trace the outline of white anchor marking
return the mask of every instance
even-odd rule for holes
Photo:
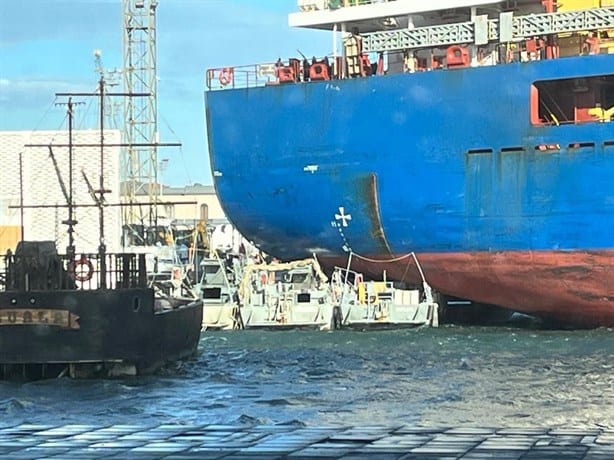
[[[345,214],[344,207],[342,206],[340,207],[339,208],[339,214],[335,214],[335,219],[337,220],[341,220],[341,223],[343,227],[347,227],[348,225],[348,221],[352,220],[351,214]]]
[[[306,172],[309,172],[313,174],[318,171],[318,165],[312,164],[304,166],[303,170]]]

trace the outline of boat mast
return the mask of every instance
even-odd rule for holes
[[[19,157],[19,172],[20,194],[20,225],[21,223],[20,241],[24,241],[25,234],[24,223],[24,202],[23,179],[23,152],[20,152]]]
[[[73,134],[74,106],[78,104],[83,104],[81,101],[76,103],[72,101],[72,94],[58,93],[55,96],[68,96],[68,101],[65,103],[57,103],[56,105],[67,105],[68,131],[68,144],[25,144],[24,147],[47,147],[49,151],[49,156],[53,164],[58,181],[67,205],[25,205],[23,198],[23,161],[21,152],[19,157],[20,183],[20,204],[19,206],[21,214],[21,240],[24,241],[24,208],[31,208],[62,207],[68,207],[68,215],[67,219],[63,220],[62,224],[67,225],[68,243],[66,251],[69,260],[73,261],[76,252],[74,241],[74,226],[78,223],[74,215],[75,208],[78,206],[74,203],[73,170]],[[68,169],[69,179],[68,190],[66,187],[57,160],[53,151],[53,146],[58,147],[68,147]]]
[[[102,289],[106,288],[106,249],[104,233],[104,196],[107,191],[104,187],[104,77],[102,74],[99,81],[100,111],[100,167],[99,188],[98,193],[99,197],[97,201],[99,212],[99,246],[98,251],[100,267],[100,286]]]
[[[74,215],[75,206],[74,202],[73,171],[73,146],[74,148],[73,137],[74,106],[81,103],[74,103],[71,96],[65,104],[67,106],[68,128],[68,190],[66,190],[55,156],[53,152],[52,145],[48,145],[49,153],[55,168],[59,183],[67,203],[68,213],[68,218],[62,221],[62,224],[67,225],[68,243],[66,251],[69,260],[74,260],[76,251],[74,241],[74,226],[78,223]]]
[[[68,203],[68,219],[64,223],[69,226],[67,230],[68,238],[67,255],[70,261],[74,260],[75,253],[74,238],[74,226],[77,222],[74,220],[73,183],[73,116],[74,118],[72,97],[69,97],[67,105],[68,121],[69,135],[68,139],[69,147],[69,178]]]

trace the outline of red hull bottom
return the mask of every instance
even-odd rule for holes
[[[580,327],[614,327],[614,250],[584,252],[532,251],[461,253],[425,253],[417,254],[418,261],[430,286],[440,293],[480,303],[496,305],[539,317],[551,319]],[[386,259],[353,255],[351,268],[374,278],[381,278],[384,269],[389,279],[414,283],[421,282],[419,271],[413,257],[405,255]],[[324,258],[320,261],[325,266],[346,266],[347,258]]]

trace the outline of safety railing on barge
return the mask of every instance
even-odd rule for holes
[[[41,291],[71,289],[122,289],[147,287],[148,283],[145,254],[121,253],[108,253],[102,257],[98,254],[80,254],[75,257],[57,254],[51,255],[20,255],[9,253],[0,257],[0,291]]]

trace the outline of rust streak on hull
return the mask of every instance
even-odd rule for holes
[[[392,254],[390,246],[386,238],[382,224],[381,219],[377,185],[377,176],[372,173],[369,177],[369,181],[367,201],[369,205],[372,228],[371,234],[374,239],[380,242],[381,246],[385,249],[388,254]]]

